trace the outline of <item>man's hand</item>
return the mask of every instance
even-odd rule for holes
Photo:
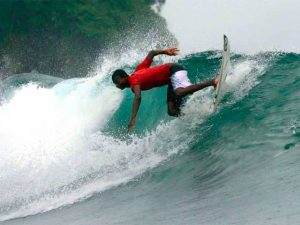
[[[130,132],[134,126],[135,124],[136,118],[132,118],[129,123],[128,126],[128,132]]]
[[[169,55],[170,56],[174,56],[178,55],[179,49],[177,48],[169,48],[165,50],[165,54]]]

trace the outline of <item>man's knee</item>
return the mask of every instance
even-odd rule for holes
[[[169,116],[178,117],[178,112],[177,112],[173,110],[169,110],[168,108],[168,114]]]
[[[177,88],[175,91],[176,95],[182,97],[184,96],[184,88]]]

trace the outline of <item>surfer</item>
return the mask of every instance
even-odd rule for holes
[[[175,63],[168,63],[156,66],[150,67],[155,56],[162,54],[172,56],[176,56],[180,50],[176,48],[169,48],[162,50],[154,50],[150,51],[144,60],[138,65],[133,73],[129,76],[124,70],[120,69],[113,72],[112,76],[112,80],[116,87],[120,89],[130,88],[135,95],[133,103],[131,119],[128,125],[128,132],[134,127],[141,100],[141,91],[148,90],[157,87],[168,85],[167,94],[168,115],[176,117],[180,115],[180,108],[183,102],[184,97],[202,89],[211,86],[216,87],[218,82],[217,78],[204,82],[192,84],[187,75],[187,70],[182,65]]]

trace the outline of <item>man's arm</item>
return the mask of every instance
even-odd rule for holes
[[[147,58],[153,59],[154,57],[158,55],[163,54],[171,56],[174,56],[178,54],[179,50],[180,49],[174,48],[167,48],[169,49],[159,50],[153,50],[148,53]]]
[[[141,101],[141,89],[139,85],[135,85],[133,89],[135,95],[132,108],[132,115],[130,121],[128,125],[128,131],[130,131],[133,127],[135,124],[136,118],[139,108]]]
[[[173,56],[177,55],[179,50],[176,48],[168,48],[170,49],[160,50],[154,50],[150,51],[146,57],[143,62],[138,65],[135,70],[136,71],[146,68],[149,68],[151,66],[153,59],[156,55],[163,54]]]

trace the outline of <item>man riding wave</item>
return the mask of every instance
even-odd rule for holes
[[[130,88],[135,95],[133,103],[131,119],[128,125],[129,132],[134,127],[141,100],[141,92],[147,90],[157,87],[168,85],[167,96],[168,114],[171,116],[179,116],[184,97],[207,87],[212,86],[216,87],[218,83],[218,79],[217,78],[204,82],[192,84],[187,75],[187,70],[182,65],[175,63],[168,63],[150,67],[155,56],[162,54],[172,56],[178,55],[179,50],[176,48],[170,48],[163,50],[154,50],[150,51],[144,60],[138,65],[133,73],[129,76],[123,69],[115,70],[112,76],[112,80],[116,87],[120,89]]]

